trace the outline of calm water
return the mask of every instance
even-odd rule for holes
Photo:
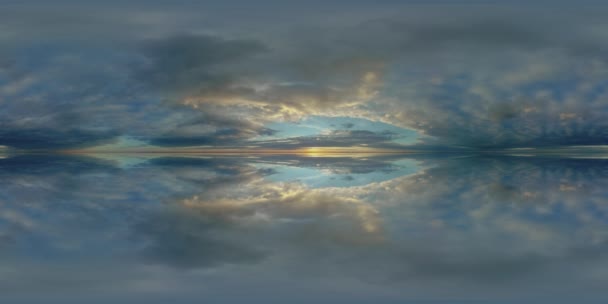
[[[0,158],[0,299],[2,303],[456,303],[604,303],[608,298],[608,160],[567,158],[468,156],[417,156],[307,157],[289,156],[213,157],[151,157],[111,155],[92,157],[26,155]]]

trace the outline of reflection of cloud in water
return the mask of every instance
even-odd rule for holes
[[[208,200],[198,195],[174,202],[165,210],[136,227],[137,231],[153,243],[145,249],[146,255],[158,261],[172,265],[188,267],[209,267],[222,264],[247,263],[254,262],[262,258],[262,252],[277,250],[271,243],[269,250],[262,250],[256,238],[264,239],[279,227],[289,227],[288,239],[309,238],[320,240],[318,236],[322,235],[325,240],[330,242],[363,244],[380,238],[381,221],[376,210],[370,205],[358,199],[354,195],[346,196],[338,191],[311,190],[299,183],[269,183],[261,179],[254,179],[240,185],[239,189],[227,195],[218,195],[212,189]]]
[[[534,281],[548,289],[551,284],[570,284],[584,282],[592,285],[605,277],[592,269],[607,262],[602,257],[608,232],[605,226],[606,163],[591,160],[522,159],[506,158],[466,158],[455,160],[437,160],[441,165],[415,175],[356,187],[312,189],[298,182],[270,182],[262,178],[244,184],[238,189],[206,200],[208,192],[174,202],[173,206],[186,209],[188,214],[198,216],[200,221],[222,221],[221,231],[244,237],[243,244],[249,243],[252,248],[260,247],[273,248],[272,252],[267,252],[266,263],[290,257],[281,267],[294,267],[303,273],[320,273],[324,275],[355,276],[366,281],[379,281],[393,285],[403,281],[430,289],[432,284],[451,284],[457,279],[463,287],[475,288],[468,284],[509,288],[522,288]],[[560,277],[565,273],[570,273],[570,277]]]
[[[279,284],[277,288],[290,288],[286,283],[275,282],[287,273],[292,274],[289,282],[311,287],[321,278],[346,291],[361,284],[382,289],[384,294],[397,290],[408,292],[406,297],[435,299],[508,298],[507,294],[516,290],[523,297],[553,293],[559,296],[567,285],[568,292],[600,297],[608,273],[602,271],[608,263],[604,253],[607,248],[608,187],[608,161],[579,159],[484,157],[456,158],[421,158],[414,161],[424,170],[413,174],[350,187],[313,187],[296,179],[272,180],[282,167],[267,168],[271,160],[158,158],[134,168],[120,169],[93,160],[55,157],[37,160],[12,158],[0,160],[2,188],[0,192],[0,244],[3,268],[14,271],[3,272],[0,288],[18,294],[32,277],[50,267],[30,267],[36,264],[82,268],[83,274],[72,268],[68,276],[81,278],[101,290],[108,288],[126,293],[151,269],[156,269],[159,284],[170,284],[188,277],[190,292],[198,291],[193,285],[227,286],[246,283],[251,273],[259,273],[258,283]],[[371,173],[397,167],[405,161],[390,159],[354,160],[337,159],[334,172],[330,160],[323,160],[324,173],[348,176],[359,174],[366,165]],[[98,275],[80,264],[87,261],[107,269]],[[292,165],[305,168],[317,164],[282,159]],[[115,280],[125,281],[124,290],[116,286]],[[21,269],[28,269],[28,275],[15,276]],[[116,270],[107,270],[108,265],[116,265]],[[44,286],[27,286],[42,290]]]
[[[269,160],[261,159],[258,166],[262,168],[271,168],[275,173],[267,177],[272,181],[282,182],[291,181],[298,181],[311,188],[328,187],[346,187],[359,186],[391,179],[415,173],[420,170],[417,162],[410,159],[398,159],[387,157],[352,158],[346,157],[317,158],[297,157],[291,156],[289,157],[284,156],[280,157],[274,157]],[[282,163],[272,162],[278,160]]]

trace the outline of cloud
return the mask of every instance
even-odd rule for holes
[[[584,145],[605,143],[605,130],[603,114],[606,110],[600,94],[604,91],[605,57],[598,50],[607,47],[598,24],[593,32],[588,21],[572,16],[574,26],[555,29],[551,18],[539,18],[528,12],[518,17],[519,23],[512,22],[514,13],[508,10],[504,13],[489,10],[491,17],[457,12],[448,18],[432,10],[425,19],[415,18],[406,21],[392,16],[349,26],[310,29],[289,33],[300,38],[282,37],[270,44],[262,56],[241,62],[243,71],[237,85],[229,80],[214,88],[193,92],[183,88],[186,95],[176,102],[198,108],[216,107],[227,113],[249,113],[247,120],[259,126],[271,121],[294,121],[310,115],[343,116],[360,117],[414,129],[430,136],[425,144],[442,145],[460,145],[478,148],[517,146]],[[198,75],[202,84],[208,75]],[[166,43],[179,43],[169,38]]]
[[[531,9],[478,7],[449,10],[423,6],[406,11],[383,10],[364,13],[359,5],[351,7],[353,14],[315,25],[300,21],[287,24],[284,29],[271,31],[262,21],[241,20],[230,26],[216,20],[206,25],[182,10],[142,12],[130,21],[129,8],[111,18],[125,30],[104,29],[97,18],[75,17],[53,25],[49,20],[61,19],[57,10],[42,11],[29,8],[34,20],[22,27],[24,18],[7,18],[7,32],[0,65],[0,103],[3,133],[0,144],[25,148],[46,146],[50,148],[88,146],[107,142],[119,136],[131,136],[159,145],[238,145],[258,136],[273,133],[266,125],[275,122],[297,122],[311,115],[353,117],[388,123],[427,135],[420,143],[428,146],[464,146],[483,149],[534,146],[605,144],[606,132],[606,58],[602,50],[608,46],[604,35],[608,28],[600,11],[554,9],[552,14],[541,14],[540,8]],[[64,33],[61,39],[38,39],[32,28],[39,28],[41,23],[52,33]],[[111,15],[112,7],[108,6],[97,14],[99,20]],[[15,17],[28,14],[28,7],[13,8]]]
[[[33,149],[76,148],[91,145],[99,145],[112,141],[118,134],[111,132],[96,132],[94,131],[88,132],[81,130],[75,129],[63,131],[51,131],[36,129],[16,130],[8,126],[7,129],[0,131],[0,137],[3,143],[9,146],[18,148]]]
[[[230,116],[221,109],[207,107],[204,112],[194,111],[189,107],[162,102],[170,95],[186,94],[185,89],[192,90],[201,83],[203,74],[209,73],[210,81],[216,83],[226,77],[221,71],[210,72],[209,68],[226,55],[226,61],[238,56],[244,46],[255,43],[243,42],[225,42],[219,38],[202,37],[192,43],[200,47],[190,54],[206,54],[211,56],[208,60],[195,57],[189,59],[183,54],[173,57],[167,53],[178,52],[188,38],[180,36],[175,38],[166,46],[156,40],[146,41],[140,50],[145,54],[119,49],[100,49],[83,47],[80,42],[52,43],[44,42],[14,51],[7,52],[10,56],[6,68],[0,69],[0,99],[1,119],[0,144],[16,148],[33,149],[47,149],[78,148],[109,143],[124,135],[141,138],[159,145],[223,144],[273,132],[260,124]],[[176,82],[162,84],[161,77],[167,77],[172,81],[181,77],[179,88],[175,87]],[[189,63],[200,66],[178,68]],[[192,82],[188,85],[182,81],[191,77]],[[160,68],[172,68],[164,71]]]
[[[240,120],[221,112],[221,108],[214,108],[208,107],[205,112],[193,111],[187,111],[188,108],[183,108],[176,112],[183,112],[170,121],[166,120],[163,129],[156,133],[152,133],[146,138],[149,143],[153,145],[164,146],[194,146],[199,145],[234,146],[240,144],[244,144],[244,140],[259,136],[275,134],[275,130],[264,127],[261,123],[244,120]]]
[[[127,79],[127,69],[121,65],[128,61],[113,51],[102,51],[91,49],[71,49],[65,46],[52,44],[35,46],[10,53],[11,62],[6,69],[0,71],[0,144],[18,148],[49,149],[86,146],[87,145],[105,143],[124,133],[129,126],[133,126],[132,121],[134,108],[143,107],[143,103],[133,97],[137,91],[136,86],[131,87]],[[108,58],[100,61],[105,65],[100,69],[98,54],[104,54]]]
[[[142,43],[142,53],[149,62],[137,75],[138,78],[149,84],[154,88],[171,95],[176,94],[178,98],[184,96],[198,96],[205,98],[240,96],[249,92],[250,88],[241,83],[246,77],[245,70],[240,68],[242,63],[260,53],[266,51],[266,47],[258,41],[240,39],[228,40],[218,36],[198,35],[180,35],[161,39],[146,41]]]
[[[315,136],[309,136],[293,137],[285,139],[267,140],[259,140],[252,142],[257,146],[269,149],[294,149],[312,147],[351,147],[355,146],[364,147],[368,146],[376,148],[393,148],[398,149],[403,147],[390,141],[399,137],[395,132],[385,131],[376,132],[365,130],[333,130]]]
[[[590,33],[587,29],[590,25],[574,16],[574,25],[567,28],[555,29],[550,18],[535,18],[526,12],[517,18],[518,23],[514,23],[509,12],[498,14],[497,19],[456,13],[445,18],[436,12],[428,15],[425,20],[415,19],[404,21],[398,18],[388,18],[365,23],[339,32],[342,36],[332,36],[331,32],[318,35],[317,42],[324,41],[325,59],[333,53],[357,56],[381,63],[382,69],[379,73],[383,83],[372,99],[360,104],[354,104],[350,113],[414,129],[431,136],[426,142],[444,145],[463,145],[476,148],[486,148],[506,146],[534,146],[584,144],[604,144],[606,138],[603,114],[607,107],[598,95],[605,91],[604,77],[606,62],[602,52],[592,52],[606,48],[605,38],[599,34],[603,24]],[[340,39],[340,46],[333,46],[332,39]]]

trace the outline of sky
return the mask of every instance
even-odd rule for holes
[[[608,6],[598,1],[400,0],[315,0],[303,1],[257,0],[104,0],[0,0],[0,302],[5,303],[466,303],[606,303],[608,228]]]
[[[605,6],[589,1],[580,3],[535,1],[508,5],[497,1],[373,1],[185,1],[58,1],[2,1],[0,16],[0,146],[27,150],[216,149],[294,150],[312,147],[397,150],[418,149],[468,149],[479,150],[608,145],[607,125],[608,27]]]

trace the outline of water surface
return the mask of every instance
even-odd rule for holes
[[[16,155],[0,159],[0,299],[5,303],[234,303],[604,303],[608,298],[605,287],[608,280],[608,159],[497,156],[481,155],[411,155],[312,157],[288,155],[261,155],[245,157],[92,155],[88,156],[45,155]]]

